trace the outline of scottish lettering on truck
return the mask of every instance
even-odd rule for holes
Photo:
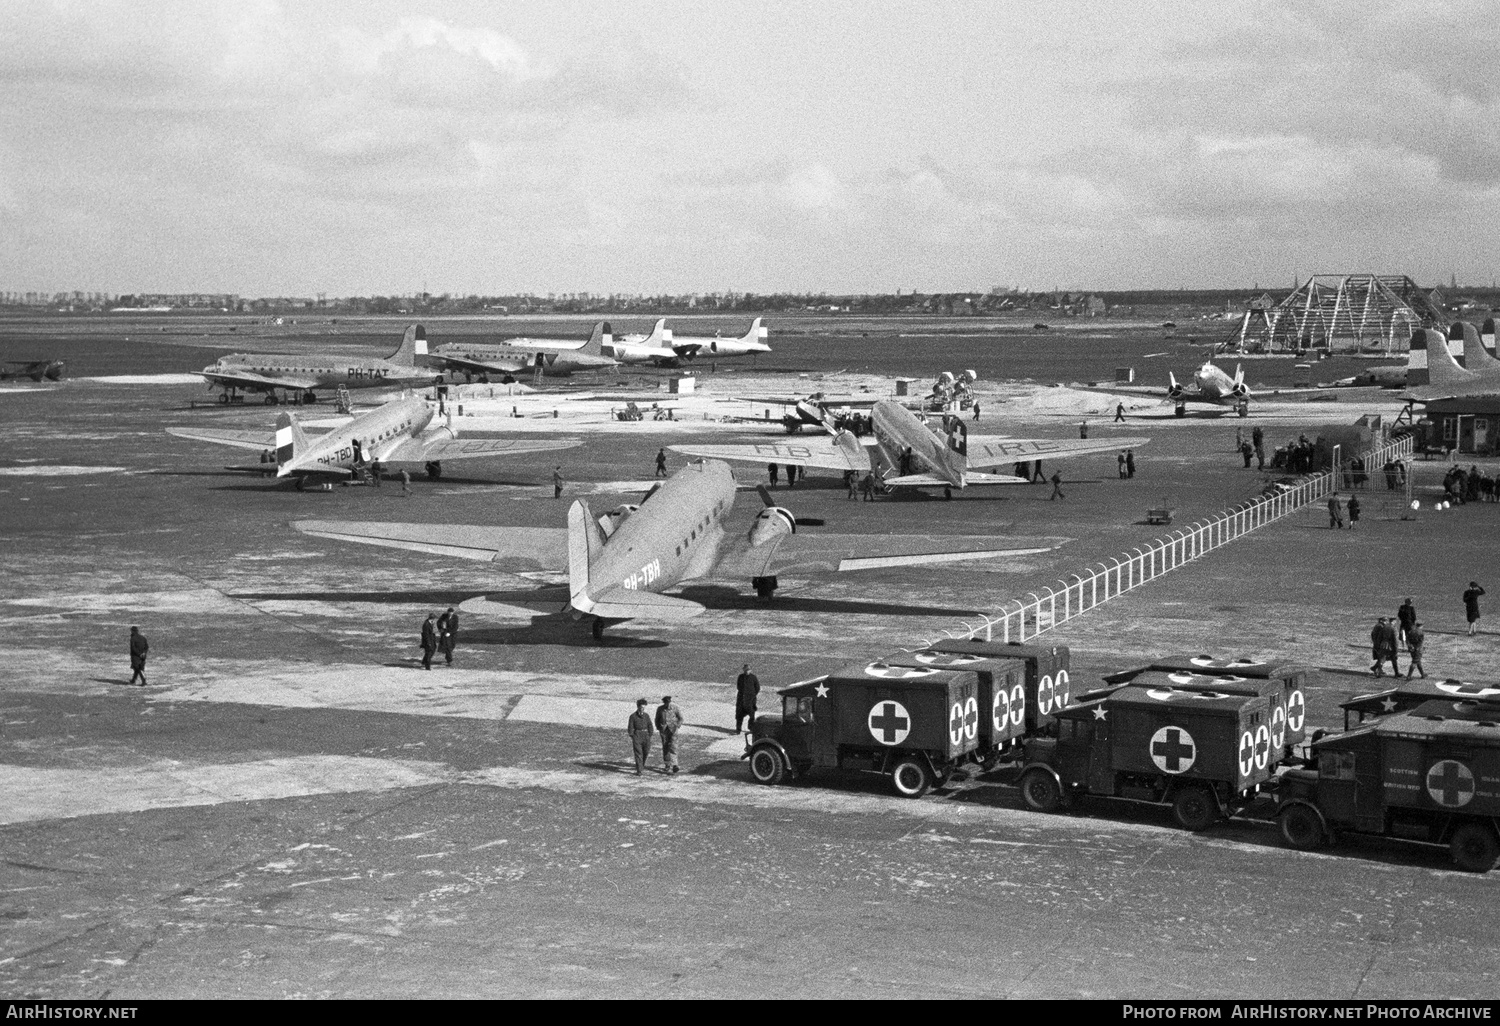
[[[744,757],[749,760],[752,777],[770,786],[821,768],[874,772],[888,776],[898,795],[918,798],[936,784],[943,784],[958,767],[978,761],[980,722],[978,678],[974,673],[919,666],[900,666],[878,661],[855,665],[781,691],[781,713],[755,717]]]
[[[1500,701],[1433,700],[1405,713],[1394,713],[1314,742],[1311,766],[1284,771],[1277,785],[1278,819],[1283,839],[1295,849],[1310,850],[1332,842],[1339,833],[1363,833],[1447,846],[1455,863],[1467,871],[1487,872],[1500,856]]]

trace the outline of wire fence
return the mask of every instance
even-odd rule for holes
[[[1106,562],[1095,564],[1059,581],[1056,585],[1008,602],[976,624],[964,623],[959,630],[945,630],[942,636],[926,639],[916,647],[927,647],[943,639],[977,639],[1020,643],[1157,579],[1221,547],[1340,490],[1343,468],[1304,476],[1294,485],[1278,484],[1260,496],[1181,529]],[[1409,436],[1369,449],[1359,455],[1363,467],[1381,467],[1389,461],[1410,459],[1413,439]]]

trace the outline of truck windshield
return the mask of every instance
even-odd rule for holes
[[[814,718],[813,713],[813,698],[806,697],[800,698],[792,696],[784,696],[783,715],[784,722],[791,722],[812,723]]]

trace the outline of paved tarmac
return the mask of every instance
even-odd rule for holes
[[[710,611],[685,624],[613,627],[600,645],[580,626],[466,618],[454,667],[419,670],[414,642],[421,617],[474,596],[531,582],[482,565],[301,537],[286,525],[303,517],[560,526],[567,504],[550,500],[550,454],[449,466],[441,482],[302,493],[219,471],[236,454],[165,435],[168,424],[263,425],[268,410],[186,410],[198,388],[150,376],[173,368],[147,365],[144,383],[84,381],[0,395],[0,502],[4,679],[0,697],[0,993],[18,997],[313,996],[762,996],[1495,997],[1496,930],[1485,915],[1499,878],[1455,872],[1442,849],[1363,839],[1311,856],[1282,849],[1271,825],[1247,820],[1190,836],[1163,809],[1097,800],[1060,817],[1026,811],[1004,773],[959,781],[915,803],[892,797],[882,779],[850,774],[772,790],[750,783],[732,727],[733,677],[747,660],[761,677],[764,709],[778,686],[889,651],[1155,536],[1143,510],[1169,500],[1182,522],[1253,495],[1268,482],[1231,453],[1237,419],[1151,423],[1136,479],[1119,482],[1108,454],[1068,462],[1063,503],[1040,484],[933,501],[847,502],[837,481],[814,478],[778,499],[833,531],[1041,534],[1071,539],[1055,552],[1016,560],[783,579],[775,604],[760,606],[741,581],[689,589]],[[1496,633],[1464,636],[1459,592],[1495,564],[1500,506],[1476,505],[1402,521],[1399,501],[1373,493],[1358,531],[1328,531],[1323,510],[1307,510],[1047,636],[1073,648],[1076,681],[1158,654],[1188,651],[1277,655],[1311,664],[1310,723],[1336,727],[1338,701],[1368,689],[1368,626],[1411,594],[1430,630],[1429,673],[1494,680]],[[654,451],[690,428],[652,425],[649,439],[592,431],[588,448],[562,453],[569,489],[602,507],[633,498],[609,483],[649,478]],[[633,775],[622,723],[635,698],[672,694],[688,715],[681,776]],[[137,623],[152,641],[149,688],[130,688],[125,635]],[[1256,413],[1277,442],[1295,434],[1300,410]],[[1075,425],[1038,416],[1037,433],[1066,436]],[[747,524],[759,502],[751,492],[737,506]]]

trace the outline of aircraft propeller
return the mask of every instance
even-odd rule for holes
[[[784,509],[775,500],[764,483],[756,485],[756,490],[766,508]],[[789,511],[784,511],[791,516],[796,526],[813,526],[817,527],[824,526],[826,522],[823,518],[804,518],[791,515]]]

